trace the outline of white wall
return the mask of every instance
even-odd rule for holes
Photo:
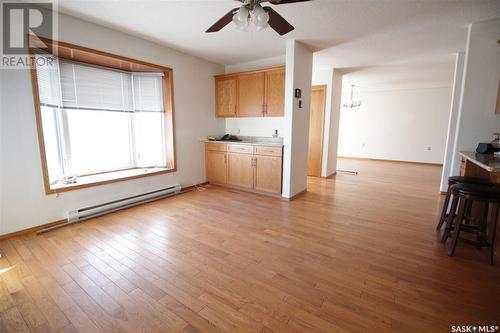
[[[455,66],[452,93],[452,99],[448,125],[448,130],[446,144],[444,159],[442,174],[440,187],[440,191],[443,192],[447,191],[448,185],[448,177],[453,175],[452,164],[453,157],[457,132],[457,125],[459,114],[459,108],[463,78],[465,54],[463,51],[456,54],[455,61]]]
[[[278,134],[281,138],[283,136],[284,124],[283,117],[261,117],[249,118],[245,117],[243,118],[226,118],[226,132],[232,134],[246,136],[256,136],[271,137],[274,133],[275,130],[278,130]]]
[[[331,69],[329,70],[313,70],[312,81],[312,85],[326,85],[327,88],[325,102],[325,110],[323,136],[323,147],[322,166],[321,177],[328,177],[336,172],[339,125],[340,115],[340,105],[342,90],[342,75],[337,69]]]
[[[444,154],[451,97],[451,87],[443,87],[439,88],[421,88],[394,90],[355,91],[355,99],[361,99],[362,103],[361,107],[352,109],[342,108],[340,119],[339,150],[339,156],[358,157],[391,160],[433,163],[442,163]],[[344,91],[343,98],[348,99],[350,92]]]
[[[184,185],[191,185],[205,181],[204,147],[201,141],[208,134],[220,134],[224,132],[225,120],[215,118],[214,101],[214,84],[213,75],[224,72],[224,67],[128,35],[67,16],[61,15],[59,19],[59,40],[113,53],[173,68],[176,145],[178,173],[155,176],[67,192],[56,195],[45,195],[44,191],[37,137],[30,75],[27,70],[1,70],[1,100],[0,171],[1,178],[0,235],[66,218],[67,211],[161,188],[177,183]]]
[[[322,85],[326,85],[325,107],[324,118],[323,138],[322,157],[322,163],[321,176],[327,176],[328,156],[329,139],[330,133],[330,127],[332,99],[332,88],[333,70],[324,69],[318,70],[313,69],[312,78],[312,86]]]
[[[331,115],[327,149],[328,151],[328,157],[326,170],[323,170],[323,176],[326,177],[331,175],[337,172],[337,163],[339,140],[341,107],[343,75],[336,69],[333,70],[332,87],[332,96]]]
[[[307,189],[307,173],[310,111],[310,101],[312,77],[312,52],[295,40],[289,40],[286,44],[286,77],[285,88],[284,145],[283,168],[283,190],[282,197],[289,198]],[[302,108],[299,108],[299,99],[294,97],[294,89],[302,89]]]
[[[474,151],[479,142],[490,142],[492,138],[492,133],[500,131],[500,116],[495,113],[500,73],[500,47],[497,42],[500,37],[500,18],[469,24],[464,71],[458,120],[453,158],[452,173],[457,174],[459,169],[458,151]]]

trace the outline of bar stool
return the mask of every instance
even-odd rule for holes
[[[445,221],[449,214],[447,214],[451,197],[451,187],[456,184],[474,184],[494,186],[495,185],[488,180],[474,177],[462,176],[452,176],[448,178],[448,189],[446,195],[445,200],[440,218],[436,227],[436,230],[440,230]]]
[[[452,230],[452,240],[448,247],[448,255],[453,256],[461,232],[466,232],[473,233],[476,237],[475,245],[479,247],[485,246],[489,248],[488,257],[490,264],[493,264],[494,249],[496,232],[496,228],[500,204],[500,188],[488,185],[470,184],[456,184],[451,187],[451,193],[453,196],[453,200],[447,221],[445,233],[446,235]],[[477,202],[483,203],[483,207],[479,219],[477,219],[478,225],[470,223],[476,221],[470,214],[472,205]],[[488,225],[488,214],[490,206],[492,211],[490,223]],[[457,221],[453,222],[455,215]],[[442,238],[446,241],[447,236]]]

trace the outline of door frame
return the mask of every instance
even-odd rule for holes
[[[323,91],[323,95],[324,97],[322,102],[323,106],[323,112],[321,120],[321,131],[320,136],[321,134],[320,153],[320,172],[318,177],[322,177],[323,164],[324,144],[324,127],[325,123],[326,101],[327,87],[326,83],[321,85],[313,85],[311,88],[311,102],[312,100],[312,92],[315,91]],[[311,134],[312,133],[309,133],[309,138]],[[308,177],[309,175],[309,169],[308,171]]]

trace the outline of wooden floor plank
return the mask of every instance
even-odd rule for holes
[[[29,329],[24,320],[21,314],[16,307],[12,307],[7,310],[0,313],[0,324],[1,328],[0,331],[10,332],[14,333],[15,332],[23,333],[24,332],[29,332]]]
[[[500,265],[489,266],[483,252],[460,242],[454,258],[449,258],[434,227],[444,198],[438,193],[441,168],[433,166],[341,159],[339,168],[359,171],[358,175],[339,174],[329,179],[309,178],[307,193],[290,202],[213,186],[117,212],[42,235],[21,235],[0,242],[0,248],[5,256],[0,261],[0,326],[3,331],[58,332],[291,332],[449,332],[451,325],[499,325]]]

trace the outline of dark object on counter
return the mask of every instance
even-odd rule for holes
[[[236,136],[230,134],[226,134],[220,138],[218,138],[210,140],[211,141],[243,141]]]
[[[500,148],[500,133],[493,133],[494,137],[495,137],[493,141],[491,143],[494,149],[495,148]]]
[[[500,151],[500,148],[496,148],[490,143],[479,143],[476,149],[476,152],[482,154],[492,154],[495,152]]]

